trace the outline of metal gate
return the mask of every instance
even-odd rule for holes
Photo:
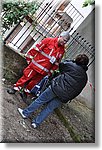
[[[80,35],[80,34],[75,31],[74,32],[71,36],[71,39],[68,43],[66,47],[66,52],[64,58],[65,59],[69,59],[67,58],[72,59],[73,59],[77,56],[76,55],[80,54],[84,54],[83,53],[87,55],[88,56],[90,61],[89,62],[89,67],[95,59],[95,48],[92,46],[91,45],[88,41],[87,43],[87,40]]]
[[[77,24],[79,20],[83,19],[83,17],[80,13],[69,1],[70,0],[64,0],[58,4],[56,0],[49,1],[51,2],[46,2],[46,0],[41,3],[40,4],[37,11],[36,12],[36,16],[34,13],[34,16],[25,16],[5,39],[5,43],[11,47],[19,52],[24,52],[24,53],[28,50],[25,48],[29,45],[29,42],[33,40],[34,44],[42,40],[43,38],[51,36],[50,37],[60,36],[59,35],[62,31],[69,30],[69,31],[73,29]],[[26,44],[26,45],[24,44],[25,42]],[[71,29],[69,28],[72,27]],[[16,29],[16,33],[15,31]],[[28,42],[28,45],[27,44]],[[22,46],[23,45],[25,46]]]
[[[15,27],[5,39],[5,41],[4,39],[6,45],[12,48],[16,51],[21,53],[25,53],[33,46],[44,38],[47,37],[52,37],[59,36],[62,31],[67,31],[71,32],[78,22],[83,19],[83,17],[77,9],[73,6],[69,0],[62,1],[64,2],[59,4],[58,4],[53,0],[49,2],[45,2],[47,1],[45,0],[40,3],[39,8],[34,16],[25,16]],[[71,36],[71,40],[69,41],[67,46],[66,48],[67,50],[64,58],[74,58],[77,54],[81,53],[85,53],[89,56],[90,60],[90,65],[94,60],[94,53],[95,55],[94,49],[88,42],[75,31]]]

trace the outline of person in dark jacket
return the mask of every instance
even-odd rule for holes
[[[32,122],[32,127],[35,128],[41,124],[45,119],[50,114],[54,111],[54,109],[60,106],[61,106],[62,103],[66,103],[74,98],[79,95],[85,86],[87,82],[88,79],[86,71],[88,70],[88,68],[87,66],[89,62],[89,58],[84,54],[80,54],[76,56],[75,60],[69,61],[70,60],[65,60],[65,61],[60,63],[59,65],[59,69],[61,74],[56,77],[52,80],[51,85],[36,99],[26,108],[24,110],[20,108],[18,108],[18,110],[20,114],[23,118],[27,118],[32,113],[42,105],[46,103],[48,104]]]

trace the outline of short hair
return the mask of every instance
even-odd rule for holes
[[[87,55],[85,54],[80,54],[76,56],[75,60],[76,64],[80,65],[84,65],[87,66],[89,62],[89,59]]]
[[[65,31],[61,33],[60,36],[62,37],[66,37],[67,41],[70,39],[70,35],[68,31]]]

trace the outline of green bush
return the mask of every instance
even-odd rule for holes
[[[85,0],[82,7],[87,7],[89,5],[94,5],[95,4],[95,0]]]
[[[18,23],[22,17],[29,15],[34,16],[35,13],[39,6],[39,3],[35,1],[32,2],[18,1],[13,2],[15,1],[8,1],[6,0],[2,2],[2,26],[4,29],[8,29],[13,26],[13,25]]]

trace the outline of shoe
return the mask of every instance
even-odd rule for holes
[[[15,91],[12,87],[11,89],[9,89],[6,91],[10,94],[15,94],[16,93],[16,89]]]
[[[15,87],[14,85],[14,87],[7,90],[8,93],[10,94],[14,94],[21,89],[20,85],[19,87]]]
[[[36,128],[38,126],[34,123],[31,124],[33,128]]]
[[[21,87],[19,85],[18,87],[14,86],[13,88],[15,89],[13,90],[20,91]]]
[[[18,107],[18,111],[22,117],[22,118],[26,119],[27,118],[23,113],[23,109],[19,108]]]
[[[19,93],[21,94],[20,95],[22,99],[26,104],[27,100],[27,94],[23,91]]]

